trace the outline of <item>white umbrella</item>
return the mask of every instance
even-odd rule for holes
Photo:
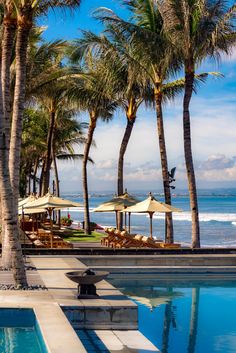
[[[50,220],[51,230],[52,228],[52,221],[51,217],[52,215],[52,211],[55,209],[59,210],[60,209],[66,208],[77,207],[82,206],[82,204],[68,200],[52,195],[49,191],[46,195],[26,204],[25,208],[26,210],[35,209],[41,209],[43,208],[47,210],[49,214]]]
[[[150,220],[150,237],[153,238],[152,231],[152,222],[153,214],[156,212],[163,213],[178,212],[182,212],[182,210],[174,207],[170,205],[166,204],[155,199],[153,195],[150,193],[148,198],[138,203],[133,206],[129,207],[122,211],[123,212],[147,213],[149,214]]]
[[[116,226],[118,223],[117,216],[118,212],[123,210],[125,211],[127,207],[134,205],[138,202],[138,200],[127,192],[127,189],[124,194],[120,196],[116,196],[112,199],[103,203],[96,208],[95,207],[94,212],[115,212],[116,214]],[[129,228],[130,226],[130,217],[129,219]],[[126,217],[125,219],[125,227],[126,225]]]

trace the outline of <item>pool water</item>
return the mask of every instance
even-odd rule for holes
[[[45,345],[42,338],[40,330],[35,317],[34,313],[32,309],[10,309],[0,308],[0,353],[47,353]]]
[[[236,280],[195,279],[191,276],[184,279],[177,276],[174,280],[162,279],[158,280],[156,277],[145,279],[130,279],[124,280],[112,279],[111,283],[120,289],[123,293],[127,295],[138,304],[139,324],[140,331],[155,345],[159,348],[162,353],[236,353]]]

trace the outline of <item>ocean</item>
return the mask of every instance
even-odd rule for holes
[[[198,196],[200,219],[201,243],[201,247],[236,247],[236,193],[208,193],[204,192]],[[187,246],[191,246],[191,216],[189,204],[189,199],[187,194],[176,194],[172,196],[172,205],[183,210],[183,212],[173,214],[174,226],[174,238],[176,242],[180,242]],[[90,220],[104,226],[115,226],[115,213],[101,213],[93,212],[93,209],[102,203],[109,200],[114,196],[110,193],[99,194],[95,193],[90,195],[89,201],[90,205]],[[131,233],[136,233],[149,235],[149,215],[135,213],[131,215]],[[153,236],[159,239],[164,239],[164,214],[155,214],[153,217]],[[64,216],[68,211],[75,224],[83,221],[83,207],[63,211]],[[83,199],[81,195],[69,194],[64,194],[63,197],[79,202],[83,203]],[[147,193],[139,193],[138,195],[132,192],[132,195],[137,197],[141,201],[147,197]],[[153,194],[158,200],[163,201],[163,197],[159,194]]]

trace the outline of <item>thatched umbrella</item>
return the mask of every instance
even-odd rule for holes
[[[159,201],[155,199],[153,195],[149,192],[149,197],[143,201],[137,203],[133,206],[126,208],[126,210],[121,212],[127,212],[144,213],[148,213],[150,218],[150,237],[153,238],[152,226],[152,222],[153,214],[157,212],[162,213],[176,212],[180,212],[183,211],[179,209],[172,206]]]
[[[52,213],[54,209],[61,209],[65,208],[78,207],[82,206],[82,204],[68,200],[61,198],[60,198],[49,193],[44,196],[37,199],[31,202],[26,204],[25,208],[26,210],[35,209],[42,209],[42,208],[47,210],[49,214],[51,227],[52,229],[52,222],[51,224],[52,218],[51,220]]]
[[[95,207],[94,212],[115,212],[116,214],[116,228],[118,225],[118,212],[123,211],[125,212],[126,208],[135,205],[138,201],[135,197],[131,196],[126,190],[124,194],[120,196],[116,196],[112,199],[103,203],[96,208]],[[129,229],[130,227],[130,217],[129,219]],[[126,216],[125,218],[125,227],[126,225]]]

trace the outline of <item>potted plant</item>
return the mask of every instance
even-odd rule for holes
[[[70,226],[72,224],[73,220],[71,218],[67,216],[63,216],[62,218],[61,216],[61,224],[64,226]]]

